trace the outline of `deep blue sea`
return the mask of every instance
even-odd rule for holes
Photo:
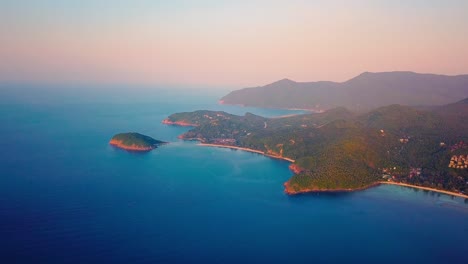
[[[313,194],[290,197],[283,193],[283,184],[292,174],[288,169],[288,162],[272,159],[256,154],[233,150],[198,146],[195,142],[183,142],[176,137],[188,129],[162,125],[160,121],[172,113],[200,109],[224,110],[236,114],[243,114],[247,111],[267,116],[290,115],[290,111],[247,108],[217,105],[217,100],[224,92],[145,88],[136,93],[121,88],[111,93],[112,89],[80,92],[75,88],[69,92],[60,90],[27,88],[16,87],[7,89],[3,86],[5,92],[0,100],[0,263],[344,263],[468,263],[468,200],[435,193],[394,186],[381,186],[354,193],[332,194]],[[108,142],[114,133],[131,131],[139,132],[171,143],[148,153],[131,153],[110,147]]]

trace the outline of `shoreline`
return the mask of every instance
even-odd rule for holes
[[[352,192],[361,191],[374,187],[378,186],[381,184],[379,182],[371,184],[370,185],[359,188],[351,189],[350,188],[346,189],[305,189],[297,191],[291,190],[289,189],[291,188],[288,179],[283,185],[285,188],[284,192],[289,195],[297,195],[311,193],[341,193],[339,192],[345,193]]]
[[[281,110],[298,111],[305,111],[311,113],[322,113],[326,111],[327,110],[320,109],[300,108],[293,108],[273,107],[266,107],[252,106],[241,104],[225,103],[224,100],[220,100],[219,99],[218,104],[223,105],[227,105],[243,107],[249,107],[265,109]],[[301,115],[299,114],[292,114],[295,115]],[[285,115],[286,118],[289,115]],[[282,116],[278,117],[279,118]]]
[[[289,114],[278,116],[269,117],[269,119],[278,119],[292,117],[302,115],[313,113],[315,112],[310,112],[310,111],[307,113],[301,113],[293,114]]]
[[[129,151],[142,152],[147,152],[152,150],[156,148],[156,146],[145,147],[133,145],[125,145],[121,142],[123,141],[113,140],[111,140],[108,144],[114,147]]]
[[[294,195],[310,193],[324,193],[345,192],[349,192],[362,191],[370,188],[379,186],[384,184],[389,185],[393,185],[403,187],[418,189],[440,193],[451,196],[456,196],[462,198],[468,199],[468,195],[442,190],[426,187],[408,184],[395,182],[387,182],[383,181],[374,183],[360,188],[352,189],[307,189],[300,190],[298,191],[290,190],[290,185],[288,181],[283,184],[285,188],[284,192],[289,195]]]
[[[292,190],[288,180],[283,184],[285,188],[284,192],[289,195],[294,195],[307,193],[334,192],[348,192],[361,191],[370,188],[378,186],[382,184],[393,185],[430,191],[463,198],[468,199],[468,195],[433,188],[414,185],[403,183],[382,181],[376,182],[364,187],[352,189],[303,189],[298,191]],[[292,163],[289,168],[295,173],[294,167],[291,167],[296,160],[290,158],[279,156],[267,154],[262,151],[249,148],[227,145],[206,143],[202,143],[202,140],[199,138],[194,138],[188,139],[183,137],[181,134],[178,138],[185,140],[194,140],[199,141],[198,146],[216,147],[221,148],[226,148],[244,151],[254,153],[260,154],[267,157],[284,160]],[[183,121],[175,122],[166,119],[161,122],[165,124],[184,126],[197,126],[194,124],[187,123]]]
[[[289,162],[293,163],[296,161],[294,160],[289,158],[272,155],[266,154],[263,152],[258,150],[247,148],[240,147],[228,145],[215,144],[203,143],[199,143],[196,145],[202,146],[213,147],[226,148],[240,150],[255,153],[260,154],[267,157],[284,160]]]
[[[449,191],[442,190],[433,188],[420,186],[403,183],[393,182],[379,182],[379,184],[383,184],[400,186],[405,187],[419,189],[429,191],[436,192],[452,196],[457,196],[463,198],[468,199],[468,195],[460,194],[462,193],[457,193]]]
[[[195,127],[199,125],[183,121],[171,121],[167,118],[160,123],[167,125],[170,125],[186,127]]]
[[[284,185],[285,189],[284,191],[289,195],[294,195],[307,193],[334,192],[349,192],[360,191],[364,190],[381,185],[381,184],[394,185],[404,187],[413,188],[440,193],[452,196],[455,196],[463,198],[468,199],[468,195],[432,188],[414,185],[402,183],[392,182],[385,182],[383,181],[374,183],[360,188],[352,189],[326,189],[322,190],[316,189],[307,189],[296,191],[288,190],[289,186],[288,180]],[[226,148],[245,151],[260,154],[267,157],[284,160],[293,163],[296,161],[289,158],[277,156],[266,154],[261,151],[253,149],[234,146],[217,144],[201,143],[196,144],[202,146],[213,147]]]

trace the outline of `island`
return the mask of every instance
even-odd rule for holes
[[[155,139],[148,136],[133,132],[129,132],[127,133],[120,133],[113,136],[109,143],[111,145],[115,147],[129,151],[144,152],[150,151],[154,149],[163,144],[166,144],[167,142],[160,141]]]
[[[377,108],[365,113],[352,112],[342,106],[319,113],[312,113],[276,118],[267,118],[250,113],[240,116],[220,111],[211,111],[203,110],[173,114],[166,118],[174,124],[180,121],[193,125],[190,129],[179,137],[185,140],[197,140],[204,146],[224,147],[244,150],[293,162],[290,166],[293,175],[284,185],[286,194],[296,194],[308,192],[339,192],[360,190],[385,183],[419,187],[429,190],[439,190],[465,197],[468,192],[468,121],[468,98],[458,102],[441,106],[423,107],[412,107],[395,104]]]

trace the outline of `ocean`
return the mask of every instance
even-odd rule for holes
[[[343,263],[463,263],[467,261],[468,243],[468,201],[461,198],[396,186],[381,186],[358,192],[331,194],[307,194],[290,197],[284,194],[282,185],[292,174],[288,169],[288,162],[242,151],[198,146],[195,142],[185,142],[176,138],[189,128],[162,125],[160,121],[172,113],[201,109],[220,110],[242,115],[247,111],[266,116],[276,116],[301,112],[218,105],[217,101],[224,92],[176,89],[141,89],[136,92],[125,88],[78,92],[58,91],[53,88],[24,88],[28,93],[22,91],[20,86],[4,90],[0,104],[0,263]],[[132,153],[110,147],[107,143],[115,133],[132,131],[142,133],[170,143],[148,153]],[[105,92],[114,91],[108,97]]]

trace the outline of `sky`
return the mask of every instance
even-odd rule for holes
[[[399,70],[452,75],[468,74],[468,1],[462,0],[340,0],[298,0],[276,1],[253,0],[243,1],[201,0],[197,1],[183,0],[160,1],[156,0],[0,0],[0,82],[57,83],[85,83],[165,85],[184,85],[238,87],[263,85],[284,78],[300,81],[345,81],[363,72],[395,71]]]

